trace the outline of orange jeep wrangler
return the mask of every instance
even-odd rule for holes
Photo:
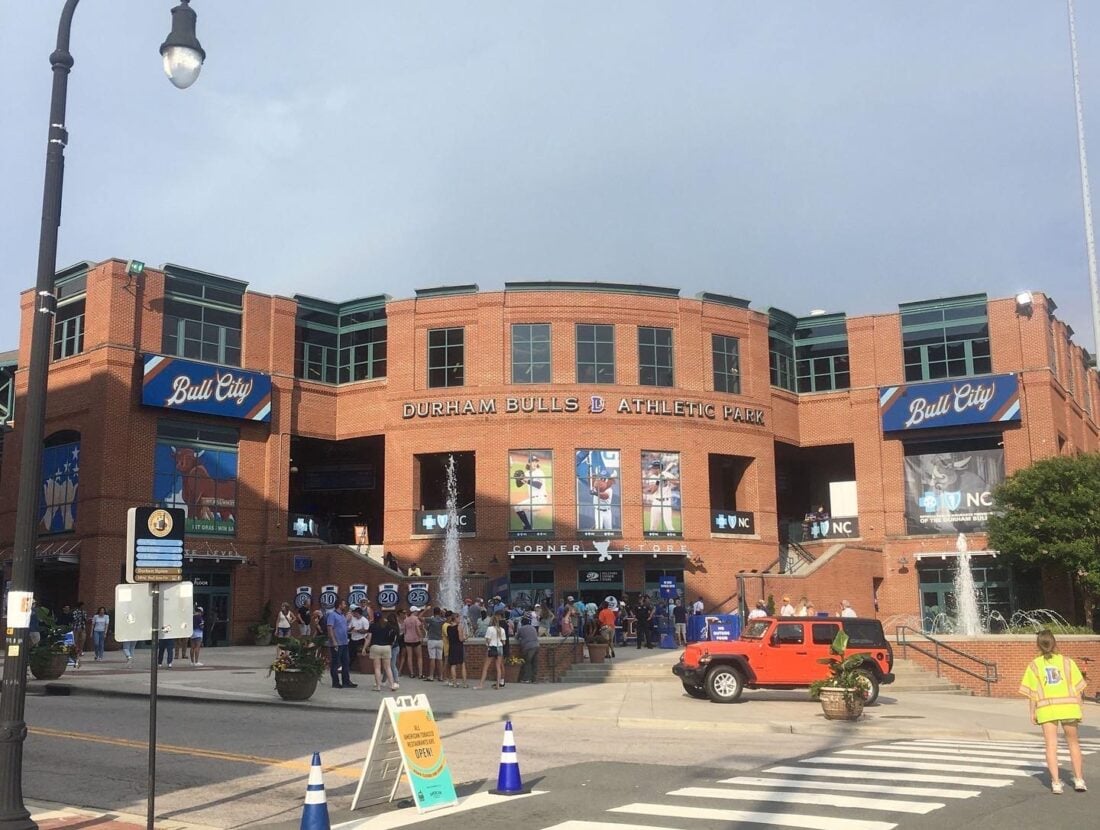
[[[681,680],[685,691],[690,696],[719,703],[731,703],[739,699],[744,688],[788,689],[809,687],[814,681],[828,676],[828,666],[818,661],[831,655],[830,648],[841,627],[849,638],[844,658],[861,653],[865,659],[859,670],[865,677],[869,686],[866,705],[873,704],[877,700],[880,684],[893,683],[893,652],[877,619],[829,617],[791,618],[790,617],[750,619],[736,642],[704,641],[689,644],[673,671]]]

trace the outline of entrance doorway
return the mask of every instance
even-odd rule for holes
[[[585,603],[592,602],[598,606],[607,596],[622,597],[623,588],[623,571],[619,569],[613,569],[583,568],[578,571],[578,598]]]
[[[185,569],[184,578],[194,583],[194,604],[203,608],[204,618],[204,647],[229,645],[229,634],[231,622],[231,574],[227,572],[191,572]]]

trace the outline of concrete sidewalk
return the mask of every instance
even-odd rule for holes
[[[669,668],[668,681],[512,685],[495,691],[488,683],[485,689],[455,688],[439,683],[403,678],[398,695],[427,694],[438,717],[497,721],[515,718],[585,722],[608,727],[678,730],[720,730],[732,732],[840,735],[871,740],[901,736],[931,736],[988,739],[1038,739],[1038,730],[1029,724],[1025,701],[910,692],[892,694],[889,686],[883,687],[879,704],[868,708],[858,723],[826,722],[819,706],[803,691],[746,691],[739,704],[721,705],[688,697],[670,671],[680,652],[620,649],[616,661],[639,661]],[[374,693],[372,675],[353,675],[358,689],[333,689],[323,676],[312,700],[290,703],[280,699],[266,670],[275,653],[272,647],[232,647],[205,650],[203,668],[192,667],[187,659],[175,661],[175,668],[158,672],[158,696],[163,699],[284,707],[293,706],[322,711],[359,712],[376,710],[378,700],[392,692]],[[129,669],[119,653],[109,653],[103,662],[85,662],[80,669],[70,669],[59,681],[28,681],[28,694],[59,693],[147,698],[149,689],[148,651],[141,651]],[[1082,737],[1100,738],[1100,729],[1092,725],[1100,711],[1099,705],[1087,702]]]
[[[24,805],[31,814],[31,818],[38,824],[39,830],[64,830],[69,827],[73,830],[143,830],[147,827],[146,816],[87,808],[76,808],[50,802],[27,800]],[[158,830],[220,830],[208,826],[172,820],[159,820],[155,821]]]

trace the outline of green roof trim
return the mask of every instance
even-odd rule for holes
[[[307,309],[336,315],[383,308],[393,299],[389,294],[374,295],[369,297],[358,298],[338,303],[295,293],[293,298],[299,307]]]
[[[166,263],[161,266],[161,270],[167,275],[193,281],[198,283],[226,289],[232,291],[246,291],[249,282],[206,272],[180,265],[170,263]]]
[[[806,329],[846,322],[846,312],[837,312],[828,314],[814,315],[808,315],[797,319],[796,325],[796,329]]]
[[[727,295],[702,291],[697,294],[696,298],[704,302],[708,302],[740,308],[748,309],[750,304],[749,300]]]
[[[463,285],[444,286],[422,289],[415,289],[415,295],[417,299],[429,299],[433,298],[459,295],[474,294],[478,293],[479,289],[478,284],[461,284]]]
[[[79,277],[84,275],[97,264],[90,261],[82,261],[55,272],[54,283],[56,285]]]
[[[789,336],[793,334],[798,322],[798,318],[787,312],[774,307],[769,307],[767,311],[769,318],[769,330],[781,332]]]
[[[674,298],[678,298],[680,294],[679,289],[656,286],[602,282],[558,281],[547,280],[537,281],[505,282],[505,291],[526,292],[545,291],[568,292],[590,292],[614,294],[628,294]]]
[[[989,302],[987,296],[984,292],[979,294],[963,295],[929,300],[899,303],[898,308],[902,314],[915,311],[923,310],[956,308],[975,305],[985,305]]]

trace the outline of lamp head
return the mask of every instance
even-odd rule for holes
[[[171,10],[172,18],[172,27],[170,33],[160,48],[164,69],[172,84],[180,89],[185,89],[192,85],[199,75],[205,57],[205,53],[196,36],[196,26],[197,14],[189,7],[189,0],[181,0],[180,4]]]

